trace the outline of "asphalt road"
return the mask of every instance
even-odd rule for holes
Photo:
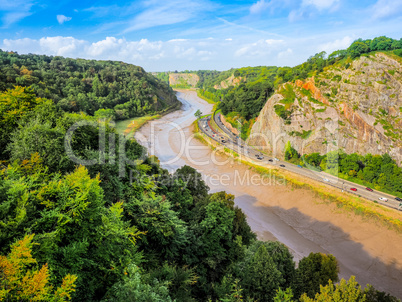
[[[211,138],[228,148],[253,160],[255,164],[269,168],[270,166],[274,166],[275,168],[287,170],[300,175],[326,184],[352,194],[377,202],[382,205],[396,209],[402,210],[402,205],[399,201],[395,200],[395,197],[385,193],[376,191],[370,192],[364,186],[341,179],[324,172],[318,172],[286,162],[281,161],[275,158],[269,157],[249,146],[242,140],[235,135],[228,129],[224,125],[220,120],[220,113],[214,115],[214,120],[219,129],[211,128],[210,117],[206,117],[198,121],[200,129]],[[386,198],[388,201],[383,201],[378,198]],[[354,187],[356,191],[349,190]]]

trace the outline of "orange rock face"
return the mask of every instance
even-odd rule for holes
[[[303,88],[311,92],[313,97],[317,100],[323,103],[324,104],[329,105],[329,101],[324,97],[319,89],[315,86],[314,81],[314,77],[310,78],[312,79],[309,79],[305,82],[298,80],[297,79],[295,83],[297,87]]]

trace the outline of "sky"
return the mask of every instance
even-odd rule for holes
[[[74,0],[0,0],[0,49],[24,54],[30,53],[79,58],[123,61],[144,67],[145,71],[220,70],[250,66],[294,66],[303,62],[316,53],[325,51],[329,54],[333,51],[346,48],[357,38],[372,38],[383,35],[396,39],[402,38],[402,0],[252,0],[248,1],[174,0],[102,1]]]

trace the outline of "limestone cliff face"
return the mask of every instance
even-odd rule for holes
[[[362,57],[345,66],[332,66],[325,70],[317,76],[304,81],[299,81],[282,85],[266,103],[252,129],[249,139],[250,143],[257,146],[262,146],[267,150],[278,156],[283,156],[286,142],[290,141],[291,145],[302,154],[316,152],[323,154],[338,148],[343,149],[346,153],[373,154],[381,154],[388,153],[400,166],[402,162],[402,75],[401,60],[397,58],[392,58],[382,53],[378,53],[369,57]],[[293,90],[292,99],[289,99],[289,90]],[[280,118],[280,112],[288,113]]]
[[[172,86],[180,85],[184,85],[188,86],[195,87],[199,80],[199,76],[197,74],[187,73],[170,73],[169,76],[169,84]]]
[[[236,77],[232,74],[231,76],[224,80],[219,84],[214,86],[215,89],[225,89],[231,86],[236,86],[240,84],[241,82],[245,82],[247,80],[243,77]]]

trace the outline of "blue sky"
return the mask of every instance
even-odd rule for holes
[[[402,38],[402,0],[347,1],[343,0],[256,0],[252,1],[168,0],[113,1],[61,0],[57,1],[29,0],[0,0],[0,49],[11,50],[21,53],[36,53],[77,58],[120,60],[144,67],[148,71],[187,70],[208,69],[224,70],[235,67],[266,65],[293,66],[303,62],[310,56],[323,50],[329,53],[335,50],[345,48],[354,40],[360,37],[369,38],[384,35],[397,39]]]

